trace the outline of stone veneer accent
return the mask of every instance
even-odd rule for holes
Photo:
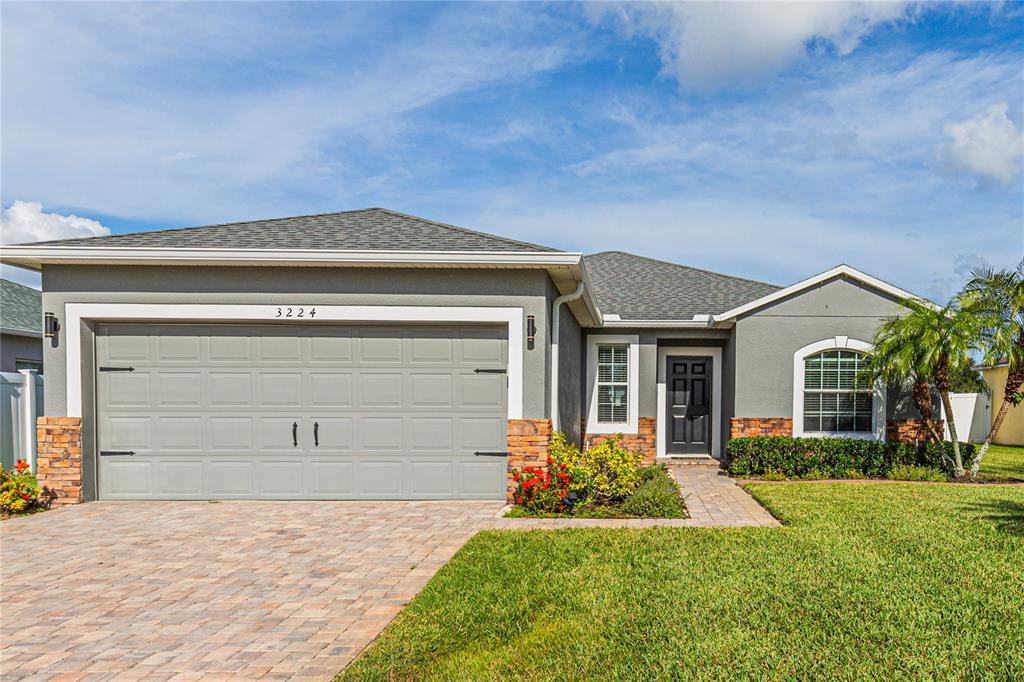
[[[656,456],[656,417],[639,417],[638,424],[638,434],[623,434],[619,444],[627,450],[641,453],[643,457],[642,462],[645,467],[654,464]],[[584,450],[601,444],[614,434],[585,434],[583,440]]]
[[[757,436],[793,436],[793,418],[777,417],[749,417],[743,418],[735,417],[730,420],[730,438]]]
[[[82,465],[81,433],[81,419],[77,417],[54,417],[40,416],[37,420],[37,478],[41,491],[41,498],[53,507],[81,502]]]
[[[914,443],[932,440],[932,436],[924,419],[918,418],[914,419],[904,419],[888,420],[886,427],[886,440],[908,443]],[[936,430],[939,434],[944,434],[944,420],[932,420]]]
[[[546,466],[547,455],[550,438],[552,432],[551,421],[547,419],[519,419],[508,421],[508,430],[507,447],[508,451],[507,492],[507,501],[511,503],[516,486],[512,480],[512,469],[521,469],[527,466]]]

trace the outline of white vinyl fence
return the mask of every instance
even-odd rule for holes
[[[5,469],[10,470],[17,458],[25,459],[30,463],[32,471],[36,471],[36,419],[43,411],[43,377],[30,370],[22,370],[16,373],[0,372],[0,462]]]
[[[990,428],[991,412],[991,396],[983,393],[950,393],[950,400],[959,440],[966,442],[983,442]],[[948,425],[949,421],[943,408],[942,417],[946,424],[944,437],[947,441],[951,439]]]

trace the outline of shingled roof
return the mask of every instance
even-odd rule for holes
[[[484,252],[559,252],[556,249],[466,229],[381,208],[370,208],[334,213],[132,233],[86,238],[39,242],[33,245],[86,247],[270,249],[285,250],[382,250]]]
[[[41,291],[6,280],[0,279],[0,328],[4,329],[34,333],[41,333],[42,322],[41,309]]]
[[[623,320],[690,320],[696,315],[721,313],[779,290],[778,286],[758,281],[740,278],[617,251],[610,251],[584,256],[584,263],[597,301],[602,313],[619,315]]]

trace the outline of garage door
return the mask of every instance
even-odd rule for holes
[[[504,499],[506,465],[507,333],[503,328],[471,326],[209,326],[141,324],[100,326],[97,342],[97,401],[100,498],[116,499]]]

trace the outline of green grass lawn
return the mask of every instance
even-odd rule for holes
[[[992,680],[1024,679],[1024,487],[897,484],[758,483],[749,489],[788,525],[784,528],[518,531],[483,532],[469,542],[361,657],[339,675],[342,680],[822,679],[851,680],[871,679]]]
[[[1024,447],[992,445],[985,455],[979,473],[989,477],[1011,478],[1024,481]]]

